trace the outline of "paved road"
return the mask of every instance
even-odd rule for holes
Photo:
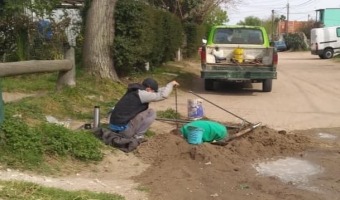
[[[321,60],[317,56],[313,56],[308,52],[279,52],[278,79],[273,81],[273,90],[270,94],[261,92],[261,84],[252,84],[250,88],[236,88],[229,84],[219,84],[214,92],[204,92],[202,79],[193,80],[196,86],[191,90],[209,100],[229,111],[251,122],[259,122],[272,128],[277,129],[293,130],[315,128],[336,127],[340,127],[340,64],[330,60]],[[220,121],[241,123],[242,121],[226,112],[207,102],[204,102],[205,115],[211,119]],[[187,116],[187,100],[198,98],[190,93],[178,92],[178,110],[183,116]],[[175,101],[172,97],[164,102],[159,102],[154,105],[158,109],[175,108]]]

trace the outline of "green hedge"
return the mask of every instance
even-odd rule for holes
[[[197,55],[198,47],[200,47],[202,43],[202,37],[203,39],[206,32],[206,28],[204,25],[200,25],[193,23],[187,23],[184,25],[185,29],[186,38],[187,43],[185,51],[185,57],[193,57]]]
[[[305,42],[304,41],[304,35],[301,31],[300,33],[289,33],[283,37],[286,43],[288,49],[294,51],[304,51],[308,49],[308,48]]]
[[[176,52],[182,43],[182,38],[183,29],[179,19],[170,13],[151,7],[139,1],[131,0],[124,1],[118,1],[115,10],[115,39],[113,48],[115,67],[118,73],[122,75],[135,71],[144,71],[145,62],[150,62],[151,67],[159,65],[161,63],[171,60],[175,58]]]

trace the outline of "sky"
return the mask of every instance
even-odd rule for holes
[[[289,4],[289,22],[294,20],[299,21],[306,21],[309,19],[315,20],[316,16],[315,10],[319,9],[330,8],[340,8],[340,0],[240,0],[243,2],[238,4],[234,7],[225,7],[222,9],[227,10],[229,21],[227,24],[235,24],[249,16],[253,16],[257,17],[261,19],[271,19],[272,10],[274,10],[274,14],[279,16],[284,15],[287,17],[287,4]]]

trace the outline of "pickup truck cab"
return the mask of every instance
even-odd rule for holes
[[[262,90],[269,93],[272,89],[272,79],[277,79],[276,65],[277,67],[278,57],[277,52],[275,48],[270,46],[268,36],[265,29],[259,26],[213,26],[209,34],[208,40],[204,41],[201,50],[201,78],[203,78],[205,82],[205,90],[214,90],[214,82],[220,80],[236,82],[250,82],[254,83],[258,82],[262,83]]]

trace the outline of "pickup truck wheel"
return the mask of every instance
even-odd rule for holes
[[[212,79],[205,79],[205,90],[210,91],[208,90],[213,90],[214,88],[214,80]]]
[[[332,49],[330,48],[328,48],[324,50],[323,54],[323,58],[325,59],[329,59],[333,57],[333,53],[334,53]]]
[[[262,84],[262,88],[263,92],[271,92],[272,88],[272,79],[265,79],[267,80],[263,80]]]

